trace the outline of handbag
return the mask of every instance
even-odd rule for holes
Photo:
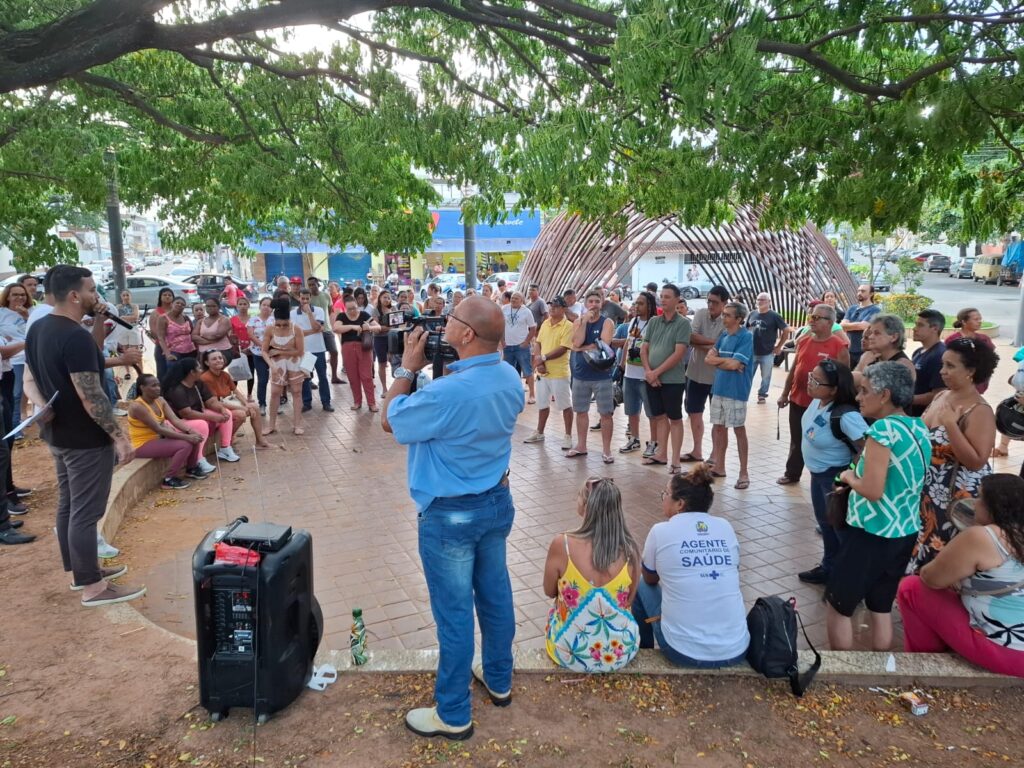
[[[834,486],[832,491],[828,496],[826,503],[826,518],[829,525],[836,530],[843,530],[848,526],[847,519],[849,496],[851,489],[849,485],[843,484]]]
[[[370,331],[363,331],[361,334],[361,342],[363,350],[373,349],[374,344],[373,337],[373,333]]]

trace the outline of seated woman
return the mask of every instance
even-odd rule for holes
[[[170,365],[167,374],[161,384],[164,400],[169,404],[176,415],[189,427],[202,434],[205,427],[207,436],[215,430],[219,433],[221,446],[217,456],[224,461],[239,461],[238,457],[231,447],[233,421],[230,413],[208,389],[201,379],[200,363],[194,358],[185,358]],[[197,464],[206,474],[217,469],[205,459],[205,453],[201,450]],[[200,449],[205,449],[205,441]]]
[[[891,610],[898,586],[913,551],[920,526],[919,501],[931,452],[926,427],[920,419],[907,416],[905,411],[913,402],[913,378],[900,362],[883,361],[866,368],[858,389],[858,400],[863,417],[874,420],[865,433],[865,447],[855,469],[842,472],[839,480],[849,486],[847,521],[826,587],[828,637],[832,650],[849,650],[853,644],[853,613],[863,600],[869,613],[873,651],[889,650],[893,637]]]
[[[637,588],[640,556],[638,545],[629,532],[622,509],[621,494],[612,480],[593,477],[587,480],[578,497],[577,513],[584,520],[578,529],[555,536],[549,548],[544,573],[544,591],[547,596],[555,599],[555,606],[549,611],[546,634],[548,655],[560,666],[578,672],[614,672],[630,662],[638,650],[639,630],[629,608]]]
[[[263,449],[272,447],[264,438],[262,432],[262,420],[258,405],[251,397],[247,398],[243,396],[235,381],[226,370],[227,360],[223,352],[219,350],[209,350],[203,353],[202,362],[205,370],[201,376],[201,379],[209,391],[232,416],[232,435],[237,437],[239,430],[247,418],[251,420],[255,434],[256,447]]]
[[[641,648],[653,648],[655,639],[667,659],[678,667],[717,668],[744,662],[749,640],[744,603],[739,581],[739,543],[728,520],[708,514],[714,498],[712,469],[705,463],[697,463],[689,474],[673,475],[661,494],[663,515],[669,520],[655,524],[651,529],[642,554],[642,576],[631,608],[640,628]]]
[[[904,626],[904,649],[909,652],[941,652],[951,649],[971,662],[995,673],[1024,677],[1024,504],[1024,479],[1008,474],[997,474],[984,477],[980,483],[980,495],[975,506],[975,525],[962,532],[941,549],[935,559],[921,569],[919,576],[909,576],[901,582],[897,595]]]
[[[208,428],[205,423],[198,429],[191,427],[179,419],[161,395],[160,381],[153,375],[145,373],[140,375],[137,384],[139,396],[128,405],[128,419],[129,436],[137,458],[166,458],[170,459],[161,487],[165,489],[186,489],[191,484],[179,478],[179,473],[184,469],[189,477],[203,480],[208,474],[197,466],[208,435]]]

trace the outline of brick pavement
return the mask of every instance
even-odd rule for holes
[[[143,566],[133,562],[134,580],[146,582],[150,591],[139,607],[156,622],[180,634],[193,634],[190,564],[192,550],[204,532],[228,516],[247,512],[254,521],[264,519],[310,530],[314,537],[315,590],[325,614],[327,648],[345,647],[352,606],[362,606],[373,645],[378,648],[421,649],[436,647],[434,626],[417,549],[415,510],[405,488],[405,451],[380,429],[379,415],[349,411],[350,389],[343,384],[335,387],[336,414],[307,413],[305,436],[273,435],[288,450],[259,454],[259,479],[249,437],[240,438],[241,463],[223,469],[229,504],[222,503],[218,480],[203,481],[200,500],[189,501],[191,492],[154,492],[153,497],[174,497],[189,518],[181,549]],[[641,465],[640,452],[620,457],[611,466],[601,463],[599,433],[590,433],[590,456],[567,460],[559,447],[560,418],[549,421],[549,442],[527,446],[522,441],[535,426],[536,406],[527,406],[515,432],[511,475],[517,518],[508,542],[508,560],[514,593],[518,648],[542,647],[547,610],[552,602],[541,591],[544,560],[553,536],[576,525],[576,493],[588,475],[612,476],[621,489],[631,530],[641,543],[660,516],[659,494],[669,478],[665,467]],[[749,404],[748,428],[751,445],[749,490],[735,490],[736,462],[734,446],[727,457],[728,479],[717,482],[713,511],[732,521],[741,543],[741,584],[748,607],[759,595],[795,595],[812,642],[825,646],[823,589],[798,582],[795,573],[818,563],[821,543],[813,524],[806,473],[802,484],[780,487],[773,482],[781,473],[788,445],[784,418],[781,439],[775,440],[777,408],[773,405],[783,378],[779,369],[768,405]],[[117,543],[130,550],[134,539],[145,536],[145,524],[128,526]],[[997,460],[997,471],[1017,471],[1021,452],[1014,443],[1009,459]],[[613,445],[616,450],[624,442],[625,416],[617,409]],[[1004,382],[1013,366],[1005,347],[1000,348],[1003,361],[993,381]],[[866,617],[858,613],[858,647],[866,648]],[[996,384],[990,397],[997,402],[1004,388]],[[705,438],[705,456],[710,454],[710,429]],[[897,646],[902,645],[901,629],[897,620]]]

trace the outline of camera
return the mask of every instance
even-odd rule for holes
[[[388,354],[401,356],[404,352],[406,334],[418,325],[423,327],[427,337],[424,352],[425,359],[432,364],[446,364],[459,359],[456,349],[442,339],[446,317],[416,317],[413,313],[406,311],[398,311],[387,314],[388,334]]]

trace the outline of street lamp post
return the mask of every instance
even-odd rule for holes
[[[103,159],[107,169],[107,214],[112,266],[118,296],[125,290],[126,286],[122,232],[119,205],[119,198],[116,153],[113,148],[109,148],[104,151]]]

